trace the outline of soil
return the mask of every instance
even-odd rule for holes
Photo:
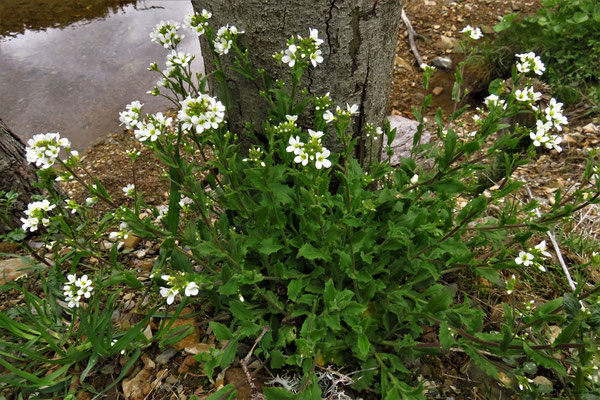
[[[437,70],[429,89],[441,88],[426,116],[431,121],[438,106],[448,113],[453,107],[450,94],[454,79],[454,66],[462,59],[463,55],[445,47],[440,37],[461,38],[460,30],[466,25],[480,26],[486,35],[491,35],[493,25],[505,14],[517,11],[532,12],[540,6],[540,1],[468,0],[451,2],[444,0],[417,0],[405,2],[406,13],[418,35],[417,46],[424,61],[428,63],[438,56],[449,56],[454,64],[450,71]],[[103,140],[90,147],[82,156],[82,164],[105,185],[116,203],[127,202],[121,188],[133,182],[133,168],[126,150],[137,149],[143,154],[135,164],[137,188],[145,192],[148,203],[157,205],[165,203],[167,196],[167,181],[160,177],[162,169],[150,150],[136,141],[131,132],[123,131],[110,134]],[[562,154],[542,152],[537,161],[516,171],[516,176],[528,181],[534,195],[542,205],[551,203],[556,189],[569,187],[581,177],[586,149],[600,145],[598,126],[587,121],[565,128],[564,150]],[[412,367],[420,374],[424,387],[428,388],[430,397],[444,399],[517,398],[495,382],[481,375],[462,352],[451,352],[444,356],[426,356]],[[402,28],[396,56],[394,80],[390,98],[390,114],[412,118],[412,108],[420,105],[427,93],[420,87],[421,71],[409,47],[406,33]],[[194,393],[202,398],[216,387],[208,381],[196,364],[187,373],[177,369],[188,359],[182,351],[167,364],[174,379],[167,379],[158,389],[154,388],[149,398],[185,398]],[[488,312],[487,325],[495,325],[502,316],[501,303],[504,291],[495,290],[486,280],[460,272],[448,277],[446,283],[454,286]],[[591,208],[575,217],[569,229],[577,229],[594,238],[600,230],[596,215],[598,208]],[[526,292],[529,297],[518,300],[552,299],[558,295],[543,288],[553,286],[540,281],[539,286]],[[147,276],[147,256],[138,257],[132,248],[125,263],[135,268],[141,268]],[[80,203],[86,196],[77,185],[69,184],[66,189],[70,196]],[[568,264],[581,264],[585,259],[585,255],[572,252],[564,255]],[[488,86],[480,81],[483,74],[474,74],[474,78],[466,83],[474,88]],[[479,105],[481,96],[475,88],[466,103]],[[472,113],[467,112],[462,119],[464,132],[469,132]],[[157,245],[147,242],[137,247],[139,251],[149,252]],[[215,343],[212,335],[203,335],[200,340],[205,343]],[[153,360],[158,352],[155,346],[145,352]],[[436,333],[433,328],[423,334],[423,342]],[[128,377],[133,378],[144,369],[139,365]],[[227,376],[217,378],[217,385],[227,383]],[[102,375],[95,375],[100,385],[104,384]],[[129,299],[138,303],[143,300],[135,298]],[[548,376],[552,379],[552,373],[547,371]],[[597,273],[594,280],[600,279]]]

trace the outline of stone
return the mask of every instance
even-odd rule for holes
[[[177,350],[183,350],[187,347],[194,346],[200,342],[200,332],[199,328],[195,323],[195,318],[185,318],[184,319],[185,315],[191,314],[193,310],[189,308],[184,308],[181,313],[179,318],[175,320],[170,329],[174,332],[177,327],[182,327],[186,325],[190,325],[194,327],[193,332],[188,335],[177,342],[172,346]]]
[[[124,241],[124,245],[126,249],[131,250],[135,249],[140,243],[142,239],[140,237],[130,234]]]
[[[177,350],[173,348],[169,348],[158,355],[155,360],[156,362],[157,363],[162,365],[167,363],[171,358],[177,354]]]
[[[444,88],[442,87],[435,87],[432,91],[433,95],[438,96],[444,91]]]
[[[436,67],[441,69],[448,70],[452,68],[452,60],[448,57],[437,57],[432,60],[432,65]]]
[[[191,346],[185,347],[184,351],[188,354],[194,355],[202,353],[210,353],[210,349],[215,347],[205,343],[197,343]]]
[[[0,285],[3,285],[7,283],[15,280],[24,276],[29,272],[24,270],[31,268],[31,264],[24,261],[23,262],[23,258],[12,258],[0,261]]]
[[[456,52],[461,52],[460,43],[458,39],[452,38],[444,35],[440,35],[440,39],[439,40],[436,44],[435,46],[441,49],[446,50],[450,50]]]
[[[191,368],[197,364],[198,362],[193,355],[188,355],[181,364],[179,368],[178,369],[178,373],[182,374],[186,374],[189,370]]]
[[[151,390],[150,379],[152,377],[152,373],[148,369],[143,369],[131,379],[125,379],[122,383],[123,396],[127,400],[143,400],[150,391]]]
[[[394,116],[388,116],[388,120],[390,123],[390,129],[396,129],[396,135],[391,145],[393,153],[390,160],[391,166],[396,166],[400,164],[400,159],[403,158],[410,157],[413,144],[413,138],[415,133],[417,132],[418,122],[401,116],[392,115]],[[422,132],[421,143],[428,143],[431,138],[431,134],[425,130]],[[382,161],[388,158],[384,146],[382,150]],[[387,143],[387,138],[384,136],[383,143]]]
[[[594,133],[600,133],[599,127],[592,123],[590,123],[582,127],[583,133],[589,134]]]

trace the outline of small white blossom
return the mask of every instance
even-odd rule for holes
[[[151,41],[161,45],[166,48],[175,48],[178,44],[184,37],[184,35],[178,35],[177,31],[180,27],[178,23],[174,21],[160,21],[160,23],[156,25],[154,31],[150,33]]]
[[[305,143],[301,142],[299,136],[294,137],[292,135],[289,139],[289,145],[286,149],[287,152],[292,152],[297,155],[301,154],[303,152],[302,147]]]
[[[28,140],[26,148],[26,158],[29,163],[33,163],[42,169],[50,168],[57,160],[61,148],[70,149],[70,144],[69,140],[65,138],[60,138],[60,133],[48,133],[44,134],[33,135],[33,138]]]
[[[143,105],[138,101],[134,101],[126,106],[126,110],[120,113],[119,119],[122,125],[123,123],[127,129],[133,129],[139,122],[140,117],[141,109]]]
[[[526,73],[532,71],[538,75],[542,75],[545,70],[545,67],[541,60],[539,56],[537,56],[532,52],[528,52],[530,53],[516,54],[516,56],[520,61],[516,65],[518,71],[522,73]]]
[[[315,165],[317,169],[326,168],[332,167],[331,166],[331,162],[326,158],[330,156],[330,152],[329,149],[323,148],[322,152],[317,152],[315,156]]]
[[[309,160],[309,155],[303,151],[295,156],[294,161],[295,162],[304,166],[305,166],[308,164]]]
[[[178,290],[177,290],[173,288],[169,288],[161,287],[160,290],[160,295],[165,298],[168,305],[171,305],[174,301],[175,297],[179,294]]]
[[[323,119],[324,119],[326,123],[330,123],[334,121],[336,117],[334,115],[330,110],[327,110],[323,115]]]
[[[215,52],[221,55],[227,54],[232,47],[233,46],[233,42],[236,38],[238,34],[245,33],[242,31],[238,31],[236,27],[227,25],[222,27],[218,30],[217,35],[213,43]]]
[[[195,282],[191,282],[186,286],[185,291],[185,295],[189,297],[194,296],[196,296],[199,292],[199,287]]]
[[[27,208],[24,212],[27,218],[19,218],[22,222],[22,229],[26,231],[29,230],[32,232],[36,231],[38,229],[40,222],[43,226],[47,226],[50,224],[50,220],[48,216],[49,211],[53,210],[56,206],[55,204],[51,204],[47,199],[40,201],[36,201],[29,203]]]
[[[410,183],[414,185],[417,184],[419,179],[419,175],[415,174],[411,177],[410,182],[412,182]]]
[[[462,29],[460,33],[463,33],[470,38],[474,40],[476,40],[480,39],[483,35],[479,27],[474,28],[469,25],[468,25]]]
[[[193,98],[190,96],[180,102],[181,108],[178,113],[178,117],[182,124],[183,129],[188,130],[194,129],[199,134],[208,129],[217,129],[224,119],[225,112],[225,108],[223,104],[215,98],[201,93],[199,97]]]
[[[197,36],[202,36],[205,32],[205,30],[208,26],[208,20],[212,17],[211,13],[204,9],[203,9],[201,13],[199,14],[192,12],[185,16],[183,26],[185,29],[189,29],[195,32]]]
[[[129,184],[122,188],[122,189],[125,195],[129,197],[133,197],[135,192],[135,187],[133,184]]]
[[[527,266],[531,265],[534,259],[534,256],[528,252],[520,251],[519,255],[515,260],[516,264],[520,265]]]

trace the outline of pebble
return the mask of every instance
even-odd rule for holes
[[[0,284],[4,284],[15,280],[28,274],[24,269],[32,268],[30,264],[25,262],[20,258],[13,258],[1,261],[0,262]]]
[[[437,57],[432,60],[432,65],[436,67],[441,69],[448,70],[452,67],[452,60],[448,57]]]
[[[173,349],[174,348],[170,348],[160,353],[156,358],[156,363],[161,364],[166,364],[176,353],[177,355],[177,350]]]
[[[442,87],[435,87],[432,91],[432,93],[436,96],[440,95],[444,90],[444,88]]]
[[[132,250],[134,249],[138,246],[142,239],[140,237],[133,235],[129,235],[124,241],[124,245],[126,249]]]
[[[553,384],[547,377],[543,376],[538,376],[533,379],[533,381],[534,383],[539,386],[544,386],[548,388],[550,393],[553,389]]]

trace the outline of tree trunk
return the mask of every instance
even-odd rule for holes
[[[276,79],[286,79],[289,75],[288,65],[278,66],[272,56],[286,48],[286,40],[293,35],[309,36],[309,28],[316,28],[324,42],[321,47],[324,62],[315,68],[310,68],[305,82],[310,94],[321,96],[328,92],[335,103],[345,107],[346,103],[359,105],[361,114],[354,121],[353,136],[362,136],[367,123],[383,126],[387,112],[387,105],[393,73],[393,63],[397,42],[402,0],[300,0],[292,1],[254,0],[224,0],[218,1],[192,0],[195,11],[200,13],[203,7],[213,13],[211,24],[216,28],[227,24],[234,25],[245,33],[239,36],[239,43],[249,50],[251,60],[256,68],[264,68]],[[234,100],[234,110],[228,117],[231,128],[239,132],[246,122],[254,122],[258,127],[266,117],[267,105],[254,84],[241,76],[231,73],[228,77]],[[370,145],[370,141],[363,136],[358,147],[358,157],[364,161],[370,153],[375,160],[379,158],[381,142]],[[211,53],[202,37],[201,42],[207,74],[214,70]],[[329,137],[326,144],[333,150],[340,150],[336,138]],[[224,56],[223,60],[229,61],[233,58]]]
[[[21,140],[11,132],[0,118],[0,190],[5,192],[12,191],[20,194],[9,215],[10,222],[13,227],[17,227],[21,226],[20,217],[24,217],[23,210],[27,208],[27,204],[31,201],[31,195],[40,192],[32,184],[37,181],[37,176],[34,167],[25,160],[25,147]],[[0,235],[10,230],[0,219]],[[0,212],[4,212],[4,208],[0,208]]]

